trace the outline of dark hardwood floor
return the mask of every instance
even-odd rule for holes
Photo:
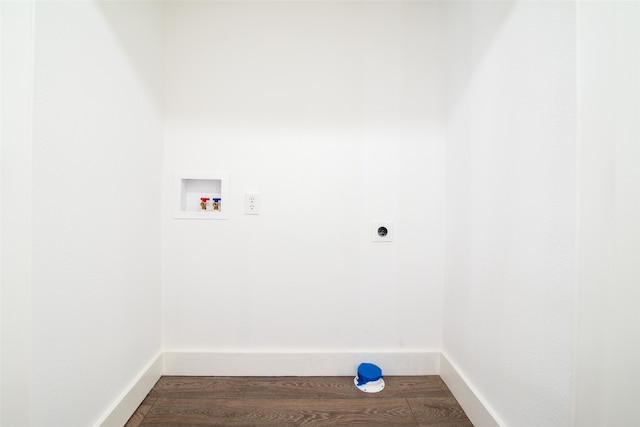
[[[404,426],[455,427],[472,427],[471,423],[447,387],[439,376],[396,376],[384,377],[386,386],[384,390],[374,394],[364,393],[354,386],[353,377],[185,377],[165,376],[160,379],[128,422],[125,427],[172,426],[251,426],[332,425],[378,427]]]

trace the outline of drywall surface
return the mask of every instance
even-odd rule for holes
[[[423,350],[439,348],[441,340],[443,238],[444,160],[440,98],[440,23],[437,4],[412,2],[364,2],[171,2],[166,4],[165,140],[164,215],[163,227],[164,339],[167,350],[244,351]],[[228,221],[173,220],[174,172],[229,172],[229,199],[221,202],[230,211]],[[392,243],[371,243],[371,220],[393,220],[396,235]],[[261,214],[244,215],[244,192],[261,193]]]
[[[488,405],[489,410],[499,424],[511,426],[566,426],[570,420],[575,203],[575,111],[575,6],[570,3],[538,2],[450,2],[446,6],[448,81],[446,243],[443,350]]]
[[[95,423],[161,349],[160,256],[160,214],[162,147],[161,111],[153,91],[159,92],[162,14],[158,4],[141,2],[37,2],[35,12],[35,48],[32,195],[33,199],[32,316],[32,345],[33,349],[31,422],[33,426],[87,426]]]
[[[0,376],[1,380],[0,399],[0,426],[29,426],[31,347],[31,293],[31,131],[33,79],[33,1],[18,2],[0,2],[1,78],[0,86],[1,104],[0,126],[1,130],[0,153],[1,160],[0,237],[1,260],[0,265],[0,299],[1,329]]]
[[[640,415],[637,410],[640,393],[640,370],[637,362],[640,358],[640,237],[640,95],[640,5],[636,2],[585,2],[578,8],[579,30],[579,95],[580,105],[579,124],[579,223],[577,315],[573,426],[640,426]]]

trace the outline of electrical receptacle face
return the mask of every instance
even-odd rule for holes
[[[260,194],[256,193],[245,193],[245,214],[250,215],[258,215],[260,211]]]

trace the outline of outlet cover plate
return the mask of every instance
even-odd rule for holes
[[[260,193],[245,193],[245,214],[250,215],[258,215],[260,212]]]

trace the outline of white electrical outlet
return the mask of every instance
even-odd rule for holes
[[[258,215],[260,211],[260,194],[256,193],[245,193],[245,214],[250,215]]]
[[[371,230],[372,234],[372,242],[393,242],[393,225],[392,221],[372,221],[372,226]]]

